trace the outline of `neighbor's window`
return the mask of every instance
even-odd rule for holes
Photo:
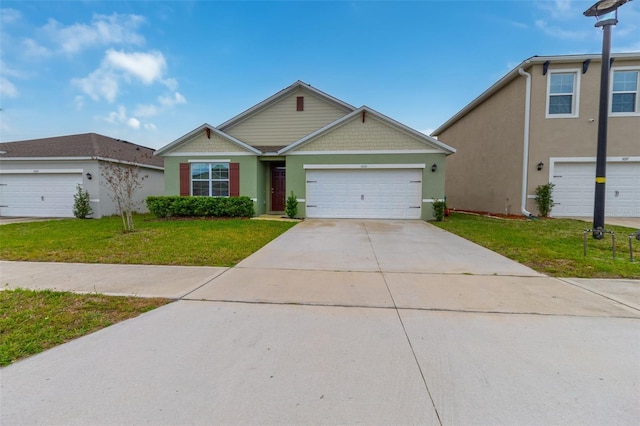
[[[636,70],[625,70],[623,71],[613,71],[613,77],[611,107],[611,113],[638,113],[638,95],[639,77],[640,71]]]
[[[191,163],[191,177],[192,195],[197,196],[229,197],[229,163]]]
[[[547,117],[558,117],[577,116],[577,100],[578,72],[549,72],[548,78]]]

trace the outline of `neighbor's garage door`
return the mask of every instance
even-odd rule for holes
[[[335,169],[325,170],[306,170],[306,215],[310,218],[358,218],[421,219],[422,184],[422,169]]]
[[[593,216],[595,185],[595,163],[555,163],[553,182],[555,186],[553,192],[553,197],[556,204],[552,210],[552,216]],[[611,162],[607,164],[606,179],[605,216],[614,217],[640,217],[640,162]]]
[[[54,217],[73,217],[74,196],[77,185],[82,183],[82,175],[78,173],[51,174],[40,173],[36,174],[0,174],[0,216]]]

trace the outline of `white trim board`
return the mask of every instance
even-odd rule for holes
[[[442,150],[430,149],[418,149],[416,150],[354,150],[332,151],[296,151],[285,154],[288,155],[296,156],[303,155],[355,155],[378,154],[441,154]]]
[[[426,168],[426,164],[304,164],[302,168],[306,170],[329,169],[422,169]]]
[[[30,169],[26,170],[25,169],[21,170],[0,170],[0,174],[81,174],[85,171],[81,169]]]

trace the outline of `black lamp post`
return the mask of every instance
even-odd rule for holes
[[[603,40],[600,87],[599,113],[597,147],[593,225],[593,238],[598,239],[604,238],[605,200],[606,168],[607,146],[608,108],[609,77],[610,65],[611,27],[617,25],[617,8],[631,0],[600,0],[583,13],[586,16],[595,16],[597,20],[595,27],[603,27]]]

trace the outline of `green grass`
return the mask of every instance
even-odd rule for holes
[[[587,237],[587,257],[583,253],[583,231],[591,227],[589,223],[576,220],[562,219],[518,220],[499,219],[455,212],[443,222],[432,222],[434,225],[463,237],[550,276],[563,277],[596,278],[621,278],[636,279],[640,278],[640,242],[634,239],[634,263],[630,262],[629,257],[628,235],[636,230],[630,228],[611,226],[606,228],[615,231],[617,258],[613,260],[611,236],[606,235],[604,240],[594,240],[589,233]]]
[[[0,366],[5,366],[25,357],[41,352],[52,347],[148,311],[168,303],[168,299],[107,296],[96,294],[75,294],[67,292],[37,291],[16,289],[0,291],[0,362]]]
[[[0,227],[0,260],[93,263],[213,266],[233,266],[293,226],[293,222],[266,221],[242,219],[226,219],[216,220],[200,219],[178,220],[160,220],[148,215],[135,216],[136,231],[132,233],[122,233],[120,217],[85,220],[72,219],[4,225]]]

